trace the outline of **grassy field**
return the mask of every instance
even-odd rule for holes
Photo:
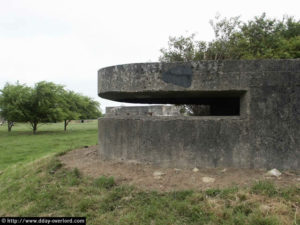
[[[194,224],[248,224],[259,225],[300,224],[299,214],[300,190],[295,187],[279,188],[266,181],[260,181],[247,188],[234,187],[223,189],[213,189],[193,191],[189,190],[162,193],[143,191],[131,186],[117,185],[112,177],[100,177],[96,179],[83,176],[78,169],[70,170],[65,169],[56,155],[61,154],[67,150],[81,146],[95,144],[97,137],[97,126],[94,122],[90,124],[72,124],[68,132],[63,133],[61,124],[46,125],[40,129],[40,133],[33,136],[26,125],[17,125],[11,134],[7,134],[1,127],[0,157],[2,172],[0,176],[0,216],[87,216],[87,224],[123,224],[175,225]],[[13,159],[16,161],[5,162],[1,156]]]
[[[50,154],[56,153],[88,145],[88,146],[97,144],[97,121],[94,121],[86,123],[70,123],[66,132],[63,131],[63,123],[43,124],[38,127],[37,135],[33,135],[30,124],[18,123],[12,128],[12,132],[7,132],[7,126],[0,126],[0,170],[1,170],[11,165],[15,165],[18,163],[26,163]]]

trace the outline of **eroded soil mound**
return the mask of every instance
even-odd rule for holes
[[[199,171],[195,172],[191,169],[163,168],[156,167],[152,165],[139,164],[134,162],[127,162],[105,161],[98,156],[96,146],[91,146],[91,147],[73,150],[60,157],[60,159],[67,169],[77,168],[85,175],[97,178],[101,176],[113,176],[118,184],[129,184],[145,190],[170,191],[175,190],[192,189],[223,188],[234,185],[241,186],[247,186],[252,184],[256,181],[266,179],[274,181],[275,185],[283,186],[296,185],[300,188],[300,175],[299,171],[281,171],[282,175],[278,177],[266,176],[266,170],[248,169],[216,168],[210,169],[199,169]]]

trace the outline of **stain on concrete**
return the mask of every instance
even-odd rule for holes
[[[162,73],[162,79],[164,82],[187,88],[191,86],[193,73],[192,68],[189,66],[176,66]]]

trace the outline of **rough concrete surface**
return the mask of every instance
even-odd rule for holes
[[[99,96],[113,100],[129,102],[151,103],[196,104],[209,105],[216,116],[190,117],[149,117],[137,116],[133,117],[99,118],[99,152],[101,156],[110,159],[136,160],[140,162],[147,162],[168,167],[221,167],[299,169],[300,147],[300,59],[292,60],[208,61],[202,61],[186,63],[148,63],[121,65],[105,68],[98,71],[98,90]]]

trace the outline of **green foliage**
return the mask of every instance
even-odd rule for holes
[[[38,123],[47,122],[52,122],[61,121],[63,117],[63,110],[62,102],[63,86],[55,84],[51,82],[42,81],[35,84],[34,88],[31,89],[30,93],[30,97],[25,101],[23,103],[22,107],[24,115],[26,120],[22,122],[28,122],[31,124],[34,134],[37,130]]]
[[[64,113],[63,117],[64,121],[64,130],[66,130],[68,125],[71,120],[82,119],[80,120],[87,119],[96,119],[101,116],[102,116],[101,112],[98,107],[100,107],[99,102],[95,101],[91,98],[90,97],[79,94],[72,91],[65,91],[63,95],[63,105]]]
[[[205,52],[207,48],[207,43],[206,43],[202,41],[195,41],[195,34],[186,37],[182,36],[178,37],[169,37],[168,48],[168,49],[162,48],[164,49],[161,49],[162,56],[160,57],[160,61],[172,62],[183,61],[183,62],[197,60],[201,60],[205,58]]]
[[[63,100],[63,104],[64,112],[63,110],[64,116],[63,114],[64,124],[64,128],[66,131],[66,128],[70,121],[73,120],[79,119],[80,115],[79,108],[81,104],[80,99],[80,95],[72,91],[65,91],[63,95],[62,96]]]
[[[8,124],[8,131],[11,131],[11,128],[13,124],[13,122],[18,122],[27,120],[26,119],[26,115],[24,115],[24,111],[23,106],[24,106],[24,102],[27,102],[30,97],[30,89],[24,85],[23,85],[18,82],[14,85],[10,85],[12,84],[6,83],[6,84],[2,90],[0,90],[0,116],[6,119]]]
[[[96,119],[101,116],[102,116],[101,112],[99,110],[99,102],[93,100],[89,97],[85,96],[81,96],[81,103],[82,103],[80,108],[79,109],[80,114],[80,119]]]
[[[61,95],[63,91],[63,87],[61,85],[57,85],[51,82],[42,81],[38,83],[32,88],[28,87],[23,84],[16,83],[16,85],[6,84],[1,91],[0,103],[1,113],[4,118],[11,121],[16,122],[29,122],[31,125],[34,133],[36,132],[38,123],[45,122],[53,122],[62,120],[63,112]]]
[[[281,20],[271,19],[267,18],[265,12],[262,15],[247,22],[242,22],[239,17],[225,18],[221,19],[217,16],[215,21],[209,21],[215,33],[215,39],[209,42],[195,40],[195,34],[186,37],[182,36],[169,38],[168,48],[161,49],[161,54],[160,61],[166,62],[185,61],[208,60],[237,59],[243,59],[298,58],[300,57],[300,20],[296,21],[293,17],[285,17]]]
[[[274,19],[267,19],[265,14],[263,14],[259,17],[255,17],[254,20],[244,24],[241,28],[241,37],[238,41],[239,49],[244,50],[240,58],[247,59],[275,58],[295,58],[299,57],[300,49],[300,45],[294,40],[299,40],[300,30],[300,21],[296,21],[291,17],[284,18],[282,22]]]
[[[99,109],[99,103],[86,96],[81,95],[71,91],[66,91],[62,85],[58,85],[51,82],[42,81],[37,83],[33,88],[17,83],[15,85],[7,84],[5,86],[1,91],[0,100],[0,112],[2,117],[11,122],[28,122],[31,124],[34,134],[37,130],[38,123],[56,122],[64,120],[64,128],[65,130],[70,121],[76,119],[94,119],[102,115]]]

